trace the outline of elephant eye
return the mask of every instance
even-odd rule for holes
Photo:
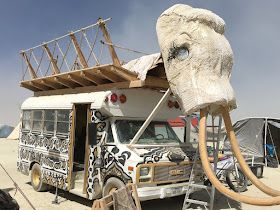
[[[181,47],[176,47],[171,49],[169,54],[168,61],[173,60],[171,59],[177,58],[182,61],[186,59],[188,57],[189,53],[189,52],[187,48],[188,47],[184,47],[185,46]]]

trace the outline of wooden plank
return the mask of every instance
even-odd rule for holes
[[[74,104],[73,103],[72,114],[72,120],[70,128],[71,128],[70,133],[70,142],[68,148],[68,154],[69,158],[68,161],[69,171],[67,179],[68,185],[67,187],[68,191],[72,189],[71,183],[72,184],[73,166],[73,158],[74,150],[75,132],[75,128],[76,112],[76,108]]]
[[[47,83],[43,80],[39,80],[40,84],[45,86],[51,89],[57,89],[57,87],[52,85],[49,83]]]
[[[33,79],[37,78],[37,76],[28,58],[25,52],[21,52],[21,54],[26,63],[27,66],[30,74],[31,79]]]
[[[136,205],[137,210],[142,210],[140,200],[138,194],[137,189],[135,184],[127,184],[130,185],[132,193],[133,193],[133,197]]]
[[[100,91],[108,90],[116,88],[122,89],[127,88],[129,88],[132,82],[121,82],[119,83],[111,83],[95,86],[81,87],[77,87],[74,89],[64,89],[54,90],[35,92],[34,95],[37,96],[56,95],[67,94],[84,93]],[[136,86],[139,87],[139,86],[140,85]]]
[[[88,133],[89,135],[88,126],[88,125],[91,121],[91,113],[90,106],[92,105],[88,104],[87,111],[87,120],[86,137],[85,153],[84,162],[84,175],[83,192],[84,194],[87,193],[87,198],[88,196],[87,190],[88,182],[87,180],[88,176],[89,159],[90,153],[89,138]]]
[[[127,70],[121,67],[119,67],[112,65],[111,67],[110,65],[110,70],[122,78],[128,81],[131,81],[138,80],[137,75],[132,73],[133,72],[130,72]],[[99,68],[102,69],[102,68],[103,67]]]
[[[53,58],[53,56],[50,50],[47,45],[48,44],[45,44],[41,46],[45,49],[45,50],[51,63],[52,69],[53,74],[59,74],[60,72],[60,71],[57,65],[57,60]]]
[[[99,77],[95,75],[94,75],[91,73],[87,71],[83,71],[81,72],[80,73],[80,74],[83,78],[88,80],[92,82],[97,85],[103,84],[107,82],[105,81]]]
[[[28,82],[22,82],[21,81],[20,86],[35,92],[41,91],[41,90],[37,88],[32,85],[28,84],[29,80]]]
[[[163,87],[159,87],[152,83],[154,81],[152,80],[146,85],[145,81],[137,80],[135,81],[133,81],[129,82],[129,81],[114,83],[109,83],[96,86],[78,87],[71,89],[64,89],[54,90],[35,92],[34,95],[37,96],[56,95],[66,94],[85,93],[91,92],[104,91],[114,89],[124,89],[133,88],[148,87],[154,89],[164,89],[164,90],[168,89],[169,86],[167,82],[168,87],[166,89],[166,85],[164,84],[160,85]],[[150,83],[151,81],[151,85]]]
[[[106,42],[112,44],[112,41],[110,36],[106,28],[105,22],[100,18],[98,21],[99,26],[103,33],[103,36]],[[113,46],[112,45],[108,45],[109,51],[114,65],[119,66],[121,66],[119,59]]]
[[[78,58],[83,68],[88,68],[88,65],[84,56],[80,47],[78,43],[75,35],[73,34],[75,33],[70,33],[69,35],[71,39],[74,46],[76,52],[78,56]]]
[[[48,90],[50,89],[46,86],[39,83],[37,82],[39,81],[34,82],[36,81],[29,81],[29,85],[36,87],[36,88],[41,90],[44,91]]]
[[[113,72],[106,69],[101,69],[103,70],[99,70],[95,71],[98,72],[96,73],[107,79],[111,81],[116,83],[117,82],[121,82],[125,80]]]
[[[42,80],[44,83],[44,84],[49,86],[53,88],[54,89],[60,89],[65,87],[65,86],[60,84],[60,83],[55,82],[53,78],[42,78]]]
[[[74,83],[70,80],[60,77],[54,77],[54,81],[55,81],[69,88],[73,88],[77,87],[76,83]]]
[[[74,82],[82,86],[90,86],[93,84],[89,81],[84,79],[79,76],[73,74],[69,74],[68,76],[68,80],[69,79]]]
[[[169,84],[167,80],[165,79],[159,78],[157,77],[147,76],[145,81],[145,85],[151,87],[156,87],[160,88],[167,89],[169,88]]]

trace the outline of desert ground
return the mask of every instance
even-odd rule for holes
[[[90,210],[91,208],[92,202],[69,193],[63,191],[59,191],[59,204],[53,204],[52,202],[55,197],[55,191],[51,190],[47,192],[35,192],[30,183],[30,178],[16,171],[17,149],[18,141],[12,140],[0,139],[0,159],[1,163],[23,191],[37,210],[68,210],[72,209],[79,210]],[[141,203],[143,210],[178,210],[182,208],[184,196],[181,196],[176,198],[159,200],[147,201]],[[250,209],[259,210],[257,209],[263,210],[267,209],[272,210],[280,209],[280,206],[266,207],[257,207],[239,203],[231,200],[216,192],[215,201],[215,209],[237,209],[252,210]],[[15,198],[19,204],[21,210],[30,210],[31,208],[21,194],[15,190],[14,184],[0,167],[0,189],[2,189],[9,192],[11,196]],[[261,180],[268,185],[280,190],[280,168],[275,169],[269,168],[264,168],[264,176]],[[244,194],[256,197],[264,197],[265,195],[259,191],[254,186],[250,186],[248,190]],[[198,192],[193,196],[206,197],[206,195]],[[191,209],[196,209],[200,207],[193,205]]]

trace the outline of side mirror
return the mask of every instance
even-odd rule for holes
[[[95,123],[88,123],[88,144],[92,146],[96,145],[97,143],[97,124]]]

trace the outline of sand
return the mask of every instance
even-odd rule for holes
[[[23,191],[37,210],[68,210],[72,209],[79,210],[91,210],[92,201],[79,197],[64,191],[59,191],[60,196],[59,199],[59,205],[51,203],[55,199],[55,194],[54,190],[46,192],[35,192],[30,184],[30,178],[16,171],[17,149],[18,141],[12,140],[0,139],[0,159],[1,163]],[[147,201],[141,203],[143,210],[181,210],[184,196],[181,196],[176,198],[159,200]],[[262,210],[273,210],[280,209],[280,206],[266,207],[259,207],[243,204],[230,200],[218,193],[215,195],[215,209],[227,209]],[[15,193],[15,189],[13,183],[0,167],[0,188],[9,192],[11,196],[15,198],[19,204],[21,210],[30,210],[31,208],[29,205],[19,192]],[[268,185],[280,190],[280,168],[275,169],[269,168],[265,168],[264,172],[264,176],[261,180]],[[248,190],[243,194],[259,197],[266,196],[258,190],[253,186],[250,186]],[[205,193],[196,193],[201,197],[206,197]],[[195,209],[199,207],[194,205],[191,209]]]

